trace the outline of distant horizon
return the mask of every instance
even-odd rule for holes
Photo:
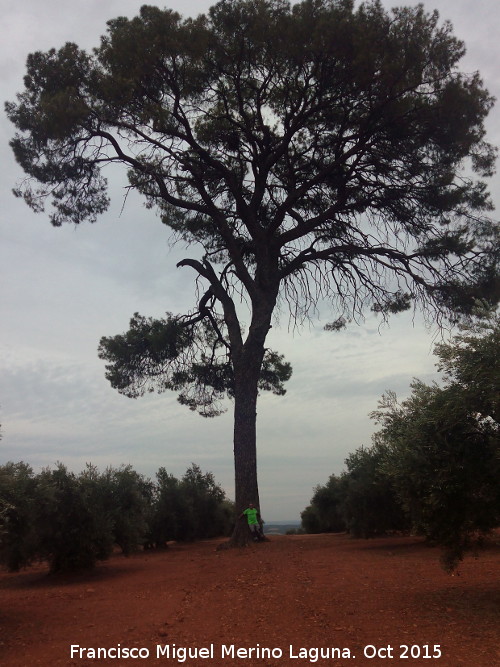
[[[300,524],[303,522],[299,519],[296,519],[292,520],[275,520],[265,521],[265,522],[268,526],[275,525],[291,525]]]

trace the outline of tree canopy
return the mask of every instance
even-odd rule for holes
[[[175,12],[144,5],[138,17],[111,19],[99,46],[90,54],[73,44],[28,56],[25,90],[6,109],[19,132],[11,143],[17,159],[31,179],[17,191],[35,211],[48,211],[52,224],[93,222],[109,205],[103,168],[118,163],[127,168],[129,184],[178,236],[193,247],[193,254],[177,264],[195,271],[198,299],[192,311],[154,322],[135,315],[128,335],[101,340],[100,355],[108,361],[108,377],[118,390],[136,396],[144,389],[179,389],[181,401],[207,415],[219,412],[218,401],[227,393],[235,399],[236,505],[258,500],[255,466],[255,408],[259,387],[280,393],[292,370],[277,353],[266,351],[265,342],[277,306],[287,311],[295,323],[310,315],[321,298],[332,303],[335,329],[347,318],[360,318],[367,307],[386,314],[419,305],[439,318],[469,312],[477,297],[498,299],[498,227],[486,216],[492,207],[484,180],[493,170],[495,151],[485,140],[484,121],[493,103],[478,74],[462,74],[457,67],[465,46],[453,36],[451,25],[420,6],[387,11],[375,0],[356,6],[352,0],[306,0],[293,5],[282,0],[222,0],[203,15],[185,19]]]
[[[367,537],[389,531],[411,530],[426,537],[442,548],[442,563],[448,571],[453,570],[468,551],[500,525],[500,422],[499,418],[500,364],[499,348],[500,322],[498,316],[492,316],[478,324],[466,327],[449,342],[436,345],[438,366],[444,373],[444,383],[428,385],[419,380],[412,381],[410,395],[400,403],[393,391],[386,392],[373,416],[382,427],[374,436],[372,447],[358,449],[346,459],[346,469],[339,477],[332,475],[325,486],[317,487],[309,505],[302,513],[302,522],[308,532],[347,529],[354,537]]]
[[[438,345],[436,349],[446,379],[444,387],[413,381],[411,396],[400,404],[391,392],[382,401],[379,409],[374,415],[383,426],[377,437],[386,452],[385,472],[391,477],[404,508],[410,514],[413,527],[444,547],[444,564],[451,570],[479,536],[486,534],[500,525],[500,429],[499,412],[500,368],[499,345],[500,323],[497,317],[485,323],[465,330],[450,343]]]
[[[129,466],[109,467],[102,473],[91,463],[77,476],[60,463],[53,469],[44,469],[36,475],[28,464],[10,462],[0,467],[0,562],[13,572],[38,561],[47,561],[52,572],[70,571],[91,568],[100,560],[108,559],[117,545],[125,556],[136,550],[167,546],[168,540],[184,541],[228,535],[233,525],[233,508],[211,472],[204,473],[194,462],[179,481],[162,466],[156,473],[156,483],[139,474]]]

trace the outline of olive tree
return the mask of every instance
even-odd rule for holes
[[[388,475],[403,507],[409,516],[414,529],[443,547],[443,563],[447,570],[454,569],[467,551],[500,524],[500,427],[499,414],[500,360],[498,353],[500,337],[500,321],[497,315],[475,326],[464,329],[450,341],[436,346],[440,369],[445,371],[445,386],[427,385],[415,379],[410,396],[400,403],[393,392],[387,392],[373,416],[383,426],[374,438],[384,454],[381,466],[383,474]]]

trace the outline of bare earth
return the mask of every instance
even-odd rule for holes
[[[446,574],[439,566],[438,553],[415,538],[387,538],[356,542],[344,535],[272,537],[271,541],[240,550],[216,550],[218,541],[172,546],[163,552],[144,552],[128,558],[116,555],[89,574],[73,576],[48,576],[42,566],[17,574],[0,573],[0,663],[1,667],[36,665],[205,665],[271,665],[277,667],[315,665],[356,666],[390,664],[483,667],[500,666],[500,546],[491,545],[476,559],[468,557],[454,577]],[[106,657],[93,659],[90,650],[118,648],[141,649],[142,658]],[[199,654],[181,662],[184,648]],[[71,658],[71,644],[85,649]],[[157,657],[157,646],[165,652],[167,644],[171,653]],[[321,657],[320,649],[330,649],[330,657]]]

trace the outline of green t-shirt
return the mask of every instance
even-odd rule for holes
[[[243,513],[247,516],[248,525],[256,525],[259,523],[257,518],[258,512],[259,511],[255,508],[246,508]]]

